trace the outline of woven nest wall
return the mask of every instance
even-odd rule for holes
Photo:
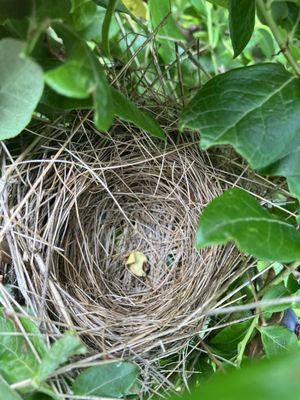
[[[6,170],[7,184],[2,198],[3,218],[2,227],[16,282],[22,297],[42,323],[40,328],[55,333],[58,329],[69,327],[77,330],[93,352],[108,357],[124,356],[136,361],[158,377],[158,365],[161,358],[180,351],[188,346],[192,338],[197,335],[206,322],[205,312],[214,306],[231,273],[240,262],[241,256],[231,247],[210,247],[198,252],[194,247],[195,230],[202,210],[213,198],[222,192],[222,186],[210,166],[208,156],[200,152],[197,144],[186,143],[166,145],[139,133],[117,129],[108,136],[82,131],[70,137],[58,134],[55,140],[40,139],[35,147],[34,155],[16,162]],[[142,276],[137,276],[127,259],[138,251],[143,257]]]

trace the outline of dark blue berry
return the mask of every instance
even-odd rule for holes
[[[297,316],[293,309],[289,308],[290,309],[285,310],[283,320],[282,318],[281,324],[287,328],[291,331],[297,334],[298,337],[299,327],[299,321]]]

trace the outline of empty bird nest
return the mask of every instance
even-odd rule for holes
[[[221,195],[223,185],[211,166],[208,156],[200,151],[197,143],[181,141],[176,146],[171,140],[167,144],[124,126],[115,126],[109,134],[100,134],[85,126],[67,133],[63,127],[52,128],[51,136],[44,130],[22,155],[13,161],[7,154],[7,149],[2,150],[3,177],[1,191],[2,237],[6,255],[7,270],[11,281],[17,288],[18,296],[30,309],[40,323],[41,329],[52,334],[66,328],[76,329],[96,357],[123,357],[138,362],[147,376],[161,382],[162,359],[187,349],[192,338],[200,334],[207,321],[207,310],[212,308],[234,269],[241,262],[241,256],[231,247],[212,247],[199,251],[194,248],[195,231],[201,211],[214,197]]]

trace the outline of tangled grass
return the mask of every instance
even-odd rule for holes
[[[227,288],[232,273],[241,261],[241,255],[230,247],[213,247],[199,251],[194,248],[194,236],[199,216],[206,204],[221,193],[224,185],[210,166],[209,155],[200,152],[196,143],[188,143],[182,140],[177,144],[165,144],[144,134],[134,132],[129,126],[120,128],[117,124],[109,135],[92,132],[82,128],[67,136],[59,129],[51,134],[51,139],[38,138],[28,160],[25,153],[6,170],[7,184],[2,198],[3,218],[2,229],[18,293],[41,323],[41,328],[51,334],[58,333],[61,327],[76,329],[96,357],[125,357],[139,363],[142,367],[145,389],[156,381],[169,387],[162,360],[173,354],[185,354],[190,345],[191,339],[197,336],[208,320],[206,314],[216,303],[221,291]],[[132,272],[126,263],[130,253],[140,251],[148,260],[144,266],[145,276],[140,278]]]

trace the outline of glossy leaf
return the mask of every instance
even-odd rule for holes
[[[266,359],[262,360],[243,366],[243,368],[216,374],[190,394],[180,395],[181,399],[186,400],[197,400],[201,399],[208,400],[213,400],[217,399],[224,400],[265,400],[269,399],[276,400],[280,400],[284,399],[295,400],[299,400],[300,384],[300,374],[299,370],[300,360],[300,353],[298,349],[288,354],[283,354],[270,360]],[[177,398],[173,395],[172,399]]]
[[[78,337],[71,333],[67,332],[59,339],[55,341],[51,348],[42,360],[41,364],[39,365],[35,380],[38,384],[44,381],[52,374],[53,374],[58,367],[66,362],[72,356],[85,353],[87,349],[83,345],[81,341]]]
[[[5,38],[0,41],[0,140],[2,140],[13,137],[20,133],[30,121],[33,113],[41,97],[43,90],[43,76],[41,68],[34,62],[21,54],[23,49],[23,43],[11,38]]]
[[[252,168],[261,170],[265,173],[287,176],[289,182],[295,190],[300,189],[300,174],[296,168],[300,163],[300,80],[289,74],[280,64],[259,64],[254,66],[236,69],[217,76],[204,85],[185,109],[181,116],[181,127],[187,127],[201,132],[201,148],[206,149],[217,144],[231,144],[250,164]],[[295,166],[288,170],[287,164]]]
[[[74,394],[85,396],[113,397],[118,398],[126,395],[131,387],[136,381],[139,371],[137,365],[127,362],[117,361],[115,362],[105,363],[100,365],[88,368],[78,376],[74,382],[73,388]]]
[[[84,43],[80,43],[77,48],[73,52],[69,60],[60,66],[45,73],[45,81],[50,87],[58,93],[64,96],[81,99],[89,98],[94,91],[96,86],[94,76],[94,72],[91,66],[91,61],[92,55],[90,55],[90,51]],[[99,63],[99,68],[101,68],[101,74],[105,74],[104,73]]]
[[[300,259],[300,232],[292,225],[285,221],[279,219],[260,206],[254,198],[241,189],[234,188],[227,191],[219,197],[214,199],[206,208],[201,216],[196,235],[196,246],[199,248],[214,244],[222,244],[234,239],[241,250],[258,258],[274,261],[288,262]]]
[[[1,375],[0,376],[0,388],[1,398],[7,400],[22,400],[22,399],[18,394],[18,393],[10,388],[9,384],[5,381]]]
[[[215,336],[212,339],[209,343],[213,348],[213,350],[222,355],[228,357],[232,357],[238,353],[238,345],[243,339],[248,330],[252,323],[250,319],[239,323],[235,323],[224,328]]]
[[[254,29],[255,21],[255,0],[228,0],[229,17],[229,21],[230,35],[234,52],[234,57],[237,57],[241,53],[248,43],[252,35]]]
[[[296,348],[298,340],[296,335],[285,327],[277,325],[269,326],[263,326],[259,328],[263,345],[265,351],[267,356],[270,357],[274,356],[283,351],[287,351]]]
[[[165,135],[163,131],[159,125],[151,115],[138,109],[133,103],[118,91],[114,89],[112,89],[113,100],[116,114],[122,119],[128,122],[132,122],[138,127],[144,130],[154,136],[165,140]]]

